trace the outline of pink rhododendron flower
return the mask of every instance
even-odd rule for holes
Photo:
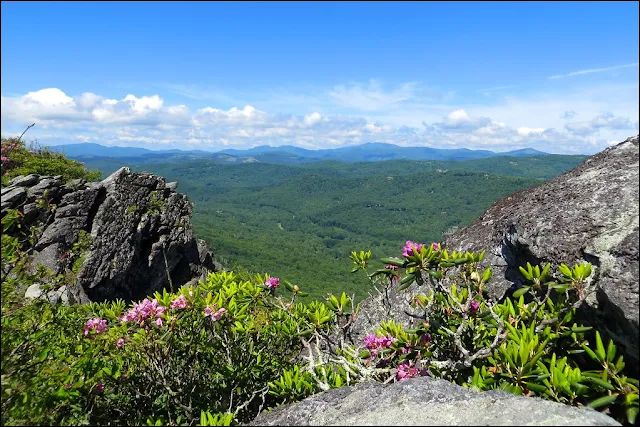
[[[415,366],[411,366],[407,363],[403,363],[398,366],[397,370],[396,377],[399,381],[420,376],[420,372]]]
[[[386,269],[395,270],[393,271],[398,270],[399,267],[394,265],[388,264],[386,265],[385,266]]]
[[[96,385],[95,389],[98,394],[101,394],[104,390],[104,384],[100,382]]]
[[[377,336],[376,335],[372,333],[364,337],[363,341],[366,348],[371,349],[376,347],[377,340]]]
[[[223,313],[227,311],[226,310],[225,308],[221,308],[211,315],[212,320],[216,321],[220,319],[221,318]]]
[[[163,326],[163,322],[162,318],[157,318],[155,322],[153,322],[156,326],[161,327]]]
[[[370,350],[374,350],[387,348],[391,347],[392,343],[397,341],[397,338],[389,336],[378,337],[373,333],[372,333],[364,337],[363,341],[366,348]]]
[[[186,308],[188,305],[188,303],[184,295],[181,295],[171,303],[171,308],[175,308],[182,309]]]
[[[98,318],[94,318],[87,321],[83,331],[83,335],[86,336],[93,330],[96,335],[100,333],[106,329],[107,322],[103,319]]]
[[[271,289],[273,289],[278,288],[280,279],[276,277],[269,277],[269,278],[265,283],[266,286]]]
[[[434,242],[433,244],[432,242],[432,249],[435,251],[439,250],[440,247],[439,244]]]
[[[134,321],[141,326],[143,325],[145,320],[161,317],[165,311],[165,307],[161,306],[156,299],[150,300],[146,298],[139,303],[133,303],[133,307],[124,315],[119,319],[124,323]]]
[[[409,240],[407,240],[405,245],[403,249],[403,256],[406,257],[416,255],[420,252],[424,245],[422,244],[415,243]]]
[[[472,301],[470,304],[471,313],[472,312],[476,312],[479,308],[480,307],[480,303],[476,302],[477,301]]]
[[[119,338],[117,341],[116,346],[117,348],[121,348],[124,345],[125,341],[123,338]]]

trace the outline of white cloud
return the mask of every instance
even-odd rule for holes
[[[437,126],[454,131],[466,131],[481,128],[491,123],[491,119],[487,117],[472,117],[463,109],[458,109],[450,113],[444,118],[442,122],[437,124]]]
[[[534,128],[524,127],[520,127],[517,129],[517,133],[522,136],[528,136],[532,134],[540,134],[546,130],[543,128]]]
[[[630,119],[638,116],[637,98],[631,96],[638,86],[623,84],[587,90],[580,88],[561,94],[536,93],[527,98],[510,96],[490,104],[456,103],[431,104],[424,101],[425,91],[412,84],[401,85],[392,90],[383,90],[380,84],[374,81],[366,85],[353,84],[331,92],[325,99],[309,97],[319,104],[318,108],[308,108],[301,114],[277,114],[253,103],[226,109],[206,106],[193,111],[186,105],[168,105],[159,94],[141,95],[128,94],[119,100],[88,92],[72,96],[56,88],[49,88],[19,96],[2,97],[2,130],[5,135],[19,134],[26,124],[38,123],[30,135],[50,144],[75,141],[159,147],[218,149],[229,147],[246,148],[263,144],[278,145],[289,144],[309,148],[331,147],[369,142],[386,142],[404,146],[428,146],[446,148],[462,147],[500,151],[529,147],[556,153],[593,153],[606,147],[610,141],[620,141],[631,135],[630,129],[637,129],[637,122]],[[330,103],[345,101],[352,94],[352,115],[327,113]],[[360,103],[367,104],[367,108],[356,110]],[[428,97],[438,97],[434,92]]]
[[[624,68],[638,67],[639,63],[636,62],[634,63],[614,66],[602,68],[589,69],[571,72],[566,74],[549,76],[548,79],[557,79],[579,75],[604,72],[616,70]]]
[[[416,98],[416,83],[405,83],[395,90],[385,91],[377,80],[371,80],[367,86],[355,83],[346,86],[342,85],[334,87],[328,94],[336,104],[342,107],[351,108],[364,111],[374,111],[382,109],[386,109],[396,104],[405,102]]]
[[[304,120],[304,123],[308,126],[313,126],[317,124],[322,120],[322,116],[317,112],[314,112],[310,114],[305,116],[303,120]]]
[[[623,130],[637,128],[637,124],[633,123],[629,118],[617,117],[609,113],[604,113],[606,114],[599,115],[588,121],[574,122],[565,124],[565,128],[569,131],[579,135],[586,135],[597,132],[601,129],[605,128]]]

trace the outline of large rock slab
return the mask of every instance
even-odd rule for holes
[[[56,274],[71,272],[76,283],[68,289],[69,301],[82,302],[121,299],[126,301],[137,300],[163,289],[175,289],[193,279],[197,279],[216,269],[210,251],[205,243],[194,238],[191,222],[192,204],[185,196],[175,191],[175,183],[167,184],[163,178],[147,173],[133,173],[127,168],[122,168],[101,182],[87,184],[82,179],[63,184],[55,177],[42,177],[35,175],[16,178],[10,187],[2,191],[2,217],[10,209],[17,209],[23,213],[22,231],[39,224],[40,228],[32,248],[32,265],[44,265]],[[8,233],[19,234],[20,230],[14,228]],[[56,206],[54,210],[46,209],[47,204]]]
[[[372,382],[334,389],[311,396],[300,402],[261,413],[250,425],[316,426],[349,425],[395,426],[470,425],[553,425],[614,426],[620,424],[611,418],[592,409],[573,407],[541,399],[518,396],[502,391],[475,392],[443,380],[436,380],[426,377],[419,377],[388,385]]]
[[[470,225],[450,236],[445,243],[446,247],[476,251],[487,248],[486,264],[492,264],[494,275],[489,291],[498,298],[520,285],[521,276],[517,268],[529,262],[540,264],[551,263],[554,268],[561,263],[572,264],[586,261],[594,264],[592,285],[597,291],[581,312],[582,319],[604,332],[621,346],[629,365],[638,366],[639,315],[639,143],[636,135],[585,160],[583,164],[537,187],[520,191],[495,203],[479,218]]]
[[[443,244],[450,250],[477,251],[487,250],[483,265],[492,265],[493,277],[486,289],[494,299],[500,299],[522,285],[518,266],[551,263],[554,269],[561,263],[572,264],[587,261],[594,265],[591,284],[596,291],[581,309],[580,320],[595,327],[609,337],[614,339],[625,356],[627,366],[637,370],[638,365],[639,317],[639,144],[636,135],[587,159],[579,166],[541,185],[517,192],[496,202],[480,217],[470,225],[450,235]],[[404,312],[410,299],[419,290],[414,286],[400,293],[391,290],[388,304],[384,304],[381,296],[372,296],[361,303],[361,311],[353,327],[353,335],[356,342],[378,326],[381,320],[392,318],[406,325],[413,325],[416,321]]]

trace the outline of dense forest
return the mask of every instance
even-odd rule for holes
[[[148,171],[179,182],[179,191],[184,192],[194,203],[193,223],[197,236],[207,240],[219,261],[228,268],[246,268],[253,272],[266,272],[298,284],[311,294],[309,298],[320,298],[331,292],[346,290],[360,299],[368,295],[368,286],[361,276],[349,274],[351,264],[348,258],[352,250],[372,250],[374,258],[399,254],[406,240],[425,242],[442,240],[444,233],[469,224],[495,201],[515,191],[536,185],[580,163],[585,156],[546,155],[530,157],[498,157],[465,161],[392,161],[363,163],[321,162],[298,165],[282,165],[262,163],[230,164],[208,160],[176,163],[126,164],[135,171]],[[127,163],[122,159],[94,158],[86,166],[101,169],[105,175]]]

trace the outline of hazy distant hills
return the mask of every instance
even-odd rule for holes
[[[332,160],[344,162],[367,162],[391,160],[428,160],[451,161],[487,158],[499,156],[524,157],[546,155],[546,153],[530,148],[506,152],[496,152],[485,150],[455,149],[441,149],[426,147],[402,147],[385,143],[368,143],[360,145],[330,149],[310,150],[286,145],[277,147],[261,146],[245,150],[228,149],[216,152],[210,152],[199,150],[165,150],[155,151],[142,148],[107,146],[91,143],[50,146],[52,150],[64,152],[67,156],[83,160],[97,157],[125,159],[137,163],[178,162],[197,160],[210,160],[227,163],[243,163],[260,162],[278,164],[298,164]]]
[[[501,153],[485,150],[455,149],[439,149],[428,147],[401,147],[396,145],[384,143],[367,143],[360,145],[331,149],[309,150],[292,146],[283,146],[277,147],[261,146],[246,150],[222,150],[221,153],[226,153],[238,157],[252,156],[260,161],[261,157],[291,159],[297,158],[302,162],[312,160],[316,161],[333,160],[352,162],[380,161],[401,159],[414,160],[466,160],[499,156],[507,156],[516,157],[548,154],[529,148]]]

